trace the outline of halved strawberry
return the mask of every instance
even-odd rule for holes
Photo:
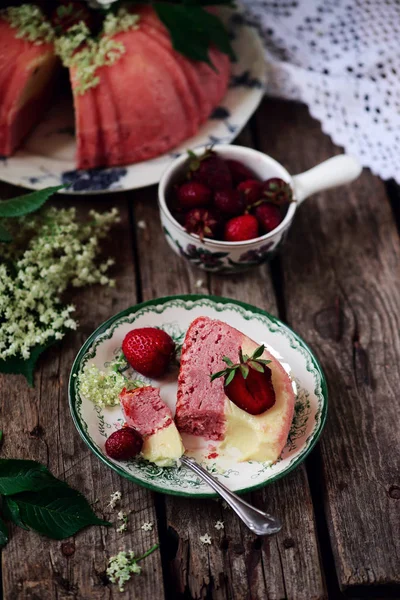
[[[243,355],[242,350],[239,350],[239,363],[235,364],[227,357],[223,357],[223,361],[227,364],[227,368],[212,375],[211,380],[215,379],[222,376],[225,378],[225,392],[229,399],[240,408],[250,414],[255,415],[261,414],[270,408],[275,404],[276,399],[272,381],[272,373],[270,369],[267,365],[271,362],[260,358],[266,348],[262,345],[254,351],[252,356]]]

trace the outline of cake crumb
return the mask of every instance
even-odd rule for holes
[[[218,530],[224,529],[224,522],[218,520],[215,524],[215,528]]]
[[[210,535],[207,533],[205,534],[199,538],[202,543],[205,544],[211,544],[212,542]]]
[[[153,523],[151,522],[144,522],[141,527],[142,530],[145,531],[152,531],[153,527]]]

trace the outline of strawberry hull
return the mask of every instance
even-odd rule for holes
[[[43,115],[51,98],[53,87],[51,83],[58,68],[58,61],[53,52],[53,46],[49,44],[36,45],[30,42],[15,37],[16,31],[4,20],[0,18],[0,155],[9,156],[18,146]]]

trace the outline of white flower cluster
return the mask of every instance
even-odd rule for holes
[[[120,551],[117,555],[110,558],[107,570],[107,575],[112,583],[117,583],[121,592],[124,592],[124,585],[130,578],[132,573],[140,574],[142,568],[137,564],[134,552],[132,551],[124,552],[126,551]]]
[[[110,507],[108,508],[114,509],[116,506],[120,501],[122,497],[122,495],[121,491],[114,491],[116,492],[112,492],[110,496],[110,500],[107,506],[107,508]]]
[[[94,364],[86,365],[84,369],[78,376],[79,388],[80,393],[88,400],[101,407],[110,406],[115,406],[119,404],[119,395],[124,387],[129,390],[144,386],[139,380],[129,380],[121,373],[112,367],[119,364],[120,360],[119,357],[110,363],[110,370],[105,372],[97,368]]]
[[[54,31],[50,22],[46,20],[41,10],[38,6],[31,4],[24,4],[20,6],[10,7],[0,12],[0,16],[4,17],[10,24],[12,28],[19,29],[14,37],[25,39],[39,45],[47,42],[51,42],[54,38]]]
[[[78,223],[75,208],[61,209],[51,207],[33,215],[7,220],[7,227],[13,235],[14,241],[3,248],[0,260],[0,359],[6,359],[10,357],[29,358],[33,347],[63,338],[67,329],[76,329],[78,323],[70,316],[74,309],[73,305],[62,306],[62,295],[68,286],[80,287],[89,284],[114,285],[114,281],[107,276],[108,269],[114,262],[111,258],[98,265],[97,260],[100,250],[100,240],[105,237],[113,224],[119,221],[117,208],[102,214],[90,210],[91,221],[84,223]]]
[[[144,522],[141,527],[142,530],[145,531],[152,531],[153,527],[153,523],[149,522]]]

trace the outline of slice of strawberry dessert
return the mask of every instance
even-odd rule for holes
[[[161,400],[159,389],[150,386],[146,386],[132,390],[123,389],[120,395],[120,400],[126,423],[143,437],[143,444],[141,452],[143,457],[159,466],[173,466],[185,451],[180,436],[173,420],[171,412],[165,403]]]
[[[233,327],[223,322],[200,316],[189,326],[182,350],[175,421],[181,433],[186,433],[222,442],[219,447],[220,451],[236,457],[239,461],[254,460],[275,462],[279,457],[286,443],[293,416],[294,406],[294,394],[291,380],[279,361],[261,346]]]

